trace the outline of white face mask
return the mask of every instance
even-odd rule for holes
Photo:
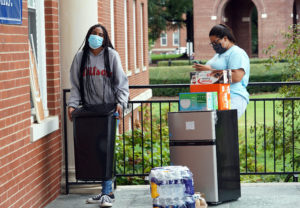
[[[96,49],[102,46],[103,42],[103,37],[99,37],[101,36],[91,34],[89,37],[88,41],[89,43],[90,48],[95,49]]]

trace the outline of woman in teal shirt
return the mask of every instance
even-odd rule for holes
[[[210,41],[210,45],[212,46],[216,53],[213,58],[208,61],[205,65],[200,64],[196,64],[192,67],[199,71],[227,70],[232,70],[232,84],[230,85],[231,105],[231,109],[237,109],[238,113],[238,118],[242,116],[246,109],[247,105],[249,102],[249,94],[246,88],[248,84],[250,71],[250,63],[249,58],[246,52],[235,44],[236,42],[235,38],[231,30],[228,26],[222,24],[218,24],[212,28],[209,34]]]

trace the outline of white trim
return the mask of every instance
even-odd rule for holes
[[[132,99],[132,101],[142,101],[149,100],[152,96],[152,89],[149,89],[145,91]],[[142,104],[139,103],[135,103],[134,105],[133,103],[133,107],[134,108],[130,107],[124,110],[124,116],[125,116],[131,113],[132,111],[131,111],[133,108],[133,111],[137,108]]]
[[[114,23],[114,0],[110,0],[110,17],[111,29],[111,33],[110,38],[113,46],[115,46],[115,38]]]
[[[267,14],[265,13],[264,12],[261,16],[261,18],[267,18]]]
[[[133,43],[134,47],[134,70],[136,70],[137,66],[137,52],[136,43],[137,43],[136,36],[136,2],[137,1],[133,0],[133,41],[134,45]]]
[[[127,77],[132,76],[132,71],[130,70],[129,69],[126,73],[126,75],[129,76]]]
[[[136,75],[138,73],[140,73],[140,68],[136,68],[135,71]]]
[[[217,20],[217,16],[211,16],[211,20]]]
[[[144,26],[143,21],[144,19],[143,14],[144,16],[143,7],[144,9],[142,2],[140,5],[140,17],[141,25],[140,23],[141,35],[141,66],[143,70],[144,67]]]
[[[57,130],[59,129],[59,117],[57,116],[50,116],[52,117],[44,118],[46,119],[41,122],[43,123],[36,124],[38,123],[31,124],[30,131],[31,138],[31,142],[34,142]]]
[[[132,99],[132,101],[142,101],[149,100],[152,96],[152,91],[153,90],[149,89],[145,91]]]
[[[250,17],[242,17],[242,22],[250,22]]]
[[[125,48],[125,71],[128,72],[128,48],[129,50],[128,43],[128,27],[127,23],[128,19],[127,12],[127,0],[124,0],[124,31],[125,45],[124,50]]]
[[[142,71],[146,71],[147,69],[147,67],[145,65],[142,70]]]
[[[156,48],[152,49],[152,52],[163,51],[176,51],[176,48]]]
[[[36,1],[34,0],[27,0],[27,7],[31,9],[36,9]]]
[[[39,0],[41,1],[36,1],[36,29],[37,35],[36,33],[37,41],[37,49],[38,53],[36,53],[38,64],[37,62],[38,71],[37,69],[39,82],[41,92],[41,96],[44,110],[44,113],[48,115],[49,113],[47,103],[47,82],[46,61],[46,54],[45,33],[45,23],[44,4],[44,0]]]

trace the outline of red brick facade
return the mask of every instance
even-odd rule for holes
[[[237,39],[237,44],[241,47],[245,49],[249,56],[252,56],[251,49],[251,26],[249,21],[251,10],[255,5],[257,10],[258,26],[258,57],[266,57],[262,50],[267,48],[274,40],[279,49],[283,47],[283,39],[280,33],[287,30],[288,26],[293,23],[293,4],[298,0],[230,0],[202,0],[200,1],[194,1],[194,38],[195,54],[197,59],[206,59],[211,57],[214,53],[212,49],[209,45],[209,41],[208,34],[210,30],[215,24],[224,23],[232,27],[234,33]]]
[[[127,46],[125,45],[124,22],[124,0],[114,0],[114,18],[115,48],[118,52],[120,56],[123,67],[125,70],[125,50],[128,50],[128,70],[130,75],[128,76],[130,85],[145,85],[149,84],[148,57],[148,17],[147,0],[135,0],[135,8],[136,14],[135,18],[136,24],[136,42],[134,42],[133,31],[133,0],[127,0],[127,39]],[[110,12],[110,0],[98,0],[99,7],[98,12],[99,18],[99,22],[105,25],[109,33],[111,33]],[[142,36],[141,31],[141,14],[143,14],[143,54],[142,58],[141,46],[141,40]],[[130,97],[131,99],[135,97],[145,90],[130,90]],[[134,47],[135,43],[137,52],[136,55],[136,67],[138,70],[134,70]],[[142,66],[142,59],[143,59],[144,66]],[[140,9],[142,5],[143,13]]]
[[[28,16],[27,1],[23,1],[23,17],[21,25],[12,25],[0,24],[0,37],[1,41],[0,46],[0,207],[42,207],[54,199],[59,195],[60,191],[62,157],[61,140],[61,131],[60,129],[35,142],[31,143],[30,138],[31,115],[30,94],[29,64],[28,25]],[[60,96],[61,91],[60,86],[59,43],[58,16],[58,0],[45,0],[45,22],[47,89],[49,116],[60,115],[61,111],[60,107],[61,103]]]
[[[61,190],[62,166],[62,134],[61,123],[62,103],[60,47],[59,14],[59,0],[44,0],[45,32],[45,51],[47,94],[47,105],[50,117],[59,117],[59,129],[53,131],[47,135],[33,142],[31,132],[32,125],[31,120],[30,87],[29,58],[28,32],[29,28],[29,12],[27,0],[24,0],[22,6],[22,25],[16,25],[0,24],[0,141],[0,207],[44,207],[58,196]],[[136,32],[135,43],[133,36],[133,0],[127,0],[127,9],[128,41],[126,46],[124,39],[124,0],[114,0],[114,21],[115,47],[120,55],[124,69],[126,65],[125,51],[128,50],[128,74],[130,85],[149,85],[148,59],[147,0],[135,0],[136,10],[135,16],[136,24]],[[110,0],[98,0],[98,21],[105,25],[111,34],[110,19]],[[132,90],[130,95],[132,99],[146,90]],[[134,65],[134,45],[136,45],[136,69]],[[143,20],[143,25],[141,33],[141,20]],[[143,40],[143,48],[141,45]]]
[[[175,53],[176,51],[177,50],[182,47],[186,48],[187,46],[187,34],[186,27],[182,27],[179,31],[180,31],[179,38],[179,43],[178,45],[174,45],[173,42],[173,33],[176,31],[170,30],[169,30],[166,32],[167,36],[167,43],[166,45],[162,45],[161,42],[161,38],[159,38],[156,40],[152,49],[152,53],[160,54],[161,53],[165,54],[166,53]]]

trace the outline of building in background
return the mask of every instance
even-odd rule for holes
[[[66,0],[62,1],[54,0],[11,0],[9,4],[1,4],[0,17],[0,122],[0,207],[44,207],[58,196],[61,191],[63,163],[63,147],[62,143],[63,131],[72,131],[69,129],[62,129],[63,119],[62,90],[70,88],[69,71],[74,56],[81,45],[89,27],[97,23],[105,25],[116,49],[120,54],[123,67],[128,77],[130,85],[147,85],[149,81],[148,63],[147,6],[147,0],[91,0],[87,1],[75,0]],[[38,78],[43,111],[45,118],[41,123],[37,123],[35,107],[31,104],[30,81],[29,37],[32,37],[36,54]],[[130,90],[130,100],[149,99],[152,95],[152,90]],[[74,166],[74,161],[72,147],[72,142],[69,142],[69,166]],[[126,118],[126,128],[130,128],[131,113]],[[12,18],[7,14],[15,14]],[[6,13],[2,11],[13,11],[10,13]]]
[[[181,27],[183,28],[179,28],[176,30],[168,30],[162,33],[161,32],[160,38],[157,39],[154,44],[152,48],[151,52],[155,54],[182,54],[187,52],[187,42],[186,38],[187,36],[186,27]]]
[[[208,35],[211,28],[216,24],[222,23],[226,24],[232,28],[237,40],[237,44],[247,52],[250,57],[257,57],[262,58],[268,56],[262,52],[269,46],[274,43],[281,49],[284,47],[284,40],[281,34],[282,31],[287,31],[289,25],[299,22],[300,0],[215,0],[202,0],[200,1],[194,1],[194,46],[196,59],[209,59],[214,53],[212,49],[209,45],[209,39]]]

